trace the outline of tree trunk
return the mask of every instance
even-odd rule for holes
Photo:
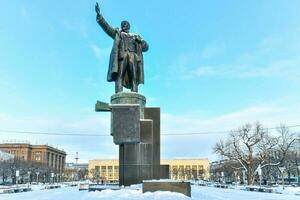
[[[250,170],[247,174],[247,184],[249,185],[253,185],[253,176],[251,171]]]
[[[249,149],[248,161],[247,170],[247,179],[248,179],[247,181],[248,185],[253,185],[254,180],[253,173],[253,161],[252,150],[250,146]]]

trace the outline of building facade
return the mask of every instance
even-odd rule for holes
[[[119,179],[119,160],[115,159],[96,159],[94,160],[90,160],[88,164],[89,177],[90,179],[94,179],[96,181],[103,180],[107,182],[117,182]]]
[[[12,159],[14,159],[14,155],[0,150],[0,162],[5,161]]]
[[[162,159],[161,164],[165,165],[169,165],[170,173],[170,178],[176,180],[208,180],[209,178],[209,160],[207,159],[173,159],[171,160],[163,160]]]
[[[16,159],[22,160],[29,161],[39,162],[44,164],[51,168],[57,173],[62,173],[64,169],[66,156],[66,152],[50,146],[46,145],[33,145],[26,143],[1,143],[0,146],[0,150],[14,155]]]
[[[172,160],[161,160],[161,165],[170,165],[170,178],[176,180],[198,180],[196,179],[207,180],[209,177],[209,159],[174,159]],[[118,159],[97,159],[93,160],[90,160],[88,165],[89,175],[89,179],[99,180],[103,180],[107,182],[117,182],[119,178],[119,163]]]

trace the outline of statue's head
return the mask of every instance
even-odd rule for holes
[[[122,21],[121,24],[121,31],[127,32],[128,33],[130,29],[130,23],[127,21]]]

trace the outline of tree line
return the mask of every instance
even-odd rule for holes
[[[57,172],[55,170],[44,163],[33,161],[28,161],[15,158],[11,159],[5,160],[0,160],[0,179],[2,183],[3,184],[7,184],[11,183],[14,184],[18,183],[45,182],[58,181],[59,177],[58,176],[52,177],[52,173],[53,173]],[[19,172],[17,177],[17,171]]]

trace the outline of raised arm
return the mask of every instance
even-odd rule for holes
[[[96,14],[97,12],[96,20],[101,27],[104,31],[105,32],[112,38],[114,39],[117,32],[117,30],[111,27],[106,21],[102,15],[101,16],[100,9],[98,3],[96,3],[95,8]]]

